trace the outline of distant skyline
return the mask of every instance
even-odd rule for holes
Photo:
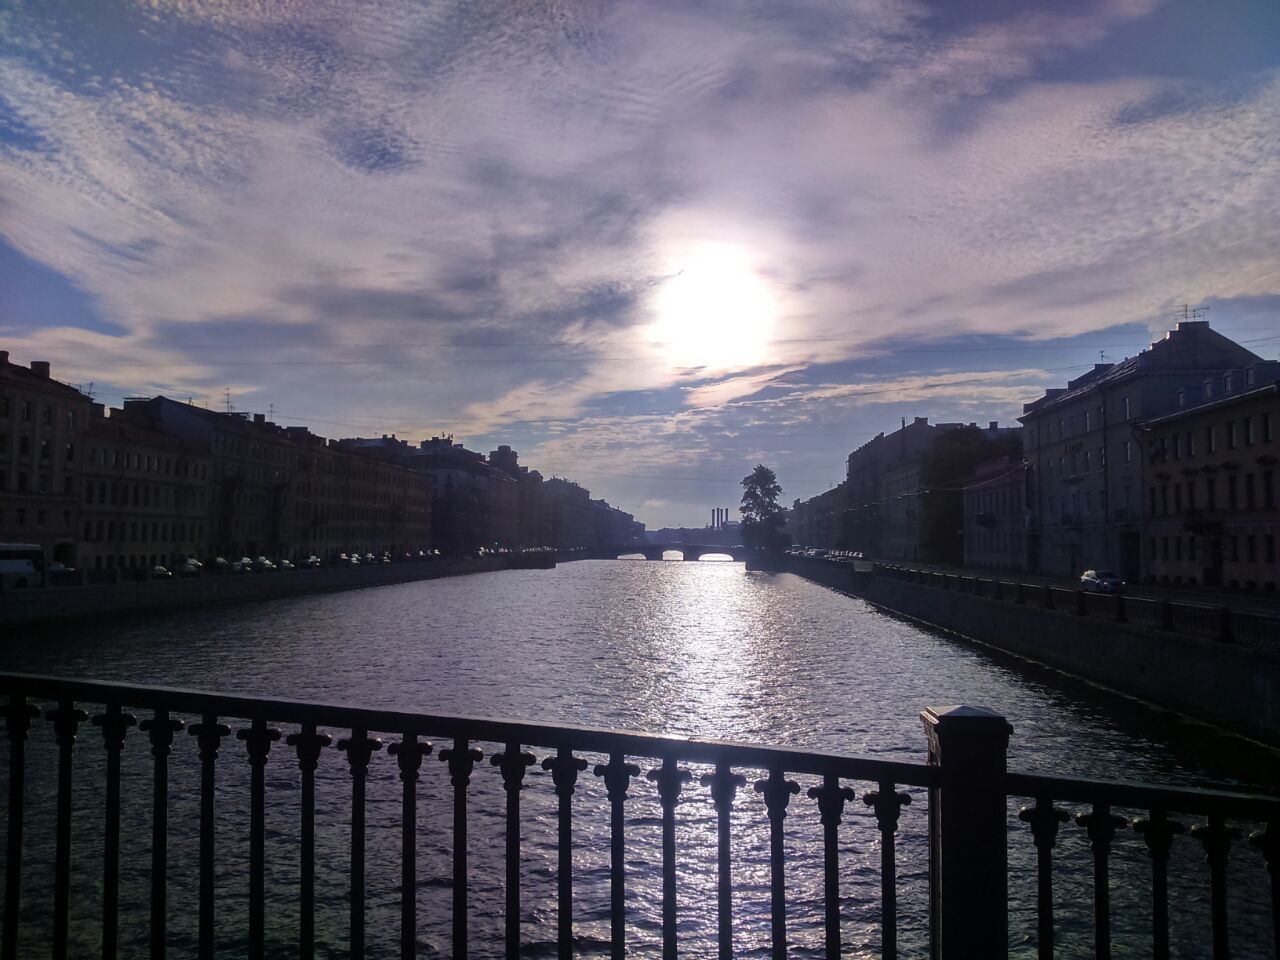
[[[331,437],[393,433],[413,441],[444,432],[481,453],[507,442],[544,474],[569,476],[653,527],[706,524],[714,507],[738,505],[738,480],[760,461],[776,469],[787,504],[838,483],[848,451],[906,418],[1011,423],[1025,401],[1106,359],[1132,355],[1172,326],[1177,305],[1206,306],[1214,328],[1272,359],[1280,343],[1280,3],[1188,0],[731,3],[406,3],[395,0],[258,4],[220,0],[72,3],[0,1],[0,344],[16,361],[51,360],[57,378],[93,387],[101,402],[155,393],[266,414]]]

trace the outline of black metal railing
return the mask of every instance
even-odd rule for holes
[[[1170,919],[1168,873],[1171,850],[1175,842],[1195,842],[1202,848],[1207,866],[1207,889],[1210,911],[1212,958],[1222,960],[1229,956],[1227,878],[1227,864],[1233,840],[1242,839],[1249,825],[1258,828],[1248,832],[1250,845],[1260,852],[1273,879],[1270,900],[1273,943],[1280,944],[1280,885],[1273,880],[1280,848],[1280,799],[1215,790],[1178,789],[1117,782],[1072,780],[1065,778],[1009,773],[1005,779],[1009,797],[1033,800],[1020,811],[1020,819],[1029,824],[1037,852],[1037,954],[1041,959],[1054,957],[1055,932],[1052,860],[1061,826],[1074,824],[1085,831],[1093,863],[1093,954],[1098,959],[1112,956],[1111,882],[1109,864],[1118,835],[1130,830],[1143,840],[1150,863],[1150,955],[1158,960],[1170,956]],[[1190,816],[1202,821],[1189,827],[1183,821]],[[1260,956],[1256,943],[1246,953]],[[1188,840],[1174,841],[1184,833]]]
[[[344,753],[350,775],[349,954],[366,956],[366,779],[384,734],[400,780],[400,956],[417,956],[418,794],[425,759],[434,752],[446,765],[452,792],[452,957],[466,957],[471,916],[468,894],[468,787],[486,754],[505,791],[505,956],[522,956],[521,792],[526,771],[536,764],[550,773],[557,804],[556,945],[560,958],[574,955],[574,802],[588,768],[606,792],[610,809],[611,956],[626,956],[626,801],[639,783],[652,782],[662,811],[661,943],[663,956],[675,957],[678,945],[676,804],[683,790],[705,789],[717,816],[718,946],[720,957],[734,956],[732,879],[734,811],[758,793],[770,823],[769,865],[771,956],[788,956],[786,868],[783,824],[800,789],[792,774],[818,780],[806,796],[823,828],[825,951],[830,958],[841,955],[839,831],[846,802],[860,797],[875,809],[884,868],[880,922],[884,957],[896,957],[895,842],[898,809],[910,799],[899,787],[928,788],[937,781],[937,769],[920,764],[595,729],[366,709],[143,686],[0,673],[10,739],[3,960],[18,958],[23,859],[26,746],[31,725],[48,719],[55,730],[58,753],[52,956],[70,956],[73,749],[88,719],[101,729],[107,756],[101,954],[115,957],[119,932],[117,897],[120,841],[119,759],[128,731],[136,725],[145,735],[152,755],[151,896],[147,917],[150,957],[166,956],[168,919],[169,759],[191,737],[199,761],[198,957],[213,957],[222,928],[218,916],[215,780],[221,754],[239,739],[250,766],[247,956],[259,959],[266,951],[266,770],[281,745],[289,747],[301,778],[298,809],[299,885],[298,956],[315,955],[315,771],[334,743]],[[739,771],[756,771],[753,793],[738,796],[748,780]],[[689,767],[709,769],[695,786]],[[634,760],[650,761],[645,779]],[[430,735],[449,744],[436,752]]]
[[[880,957],[898,956],[899,819],[907,807],[927,814],[928,910],[911,908],[926,926],[934,957],[1006,957],[1009,948],[1008,887],[1028,864],[1033,844],[1037,897],[1033,912],[1039,958],[1054,956],[1055,844],[1070,822],[1088,838],[1093,881],[1093,934],[1097,957],[1110,955],[1110,858],[1118,833],[1144,841],[1151,861],[1151,949],[1156,958],[1169,955],[1168,853],[1188,817],[1202,820],[1185,832],[1205,850],[1210,936],[1215,958],[1227,956],[1227,863],[1233,841],[1249,832],[1254,868],[1275,870],[1280,798],[1005,772],[1010,726],[991,711],[967,707],[931,708],[922,714],[928,736],[928,763],[895,761],[571,726],[521,723],[0,673],[9,740],[2,960],[32,953],[21,939],[23,882],[52,875],[52,896],[26,906],[50,932],[48,950],[56,958],[82,954],[68,939],[85,905],[72,897],[73,838],[98,837],[85,820],[102,818],[100,951],[115,958],[122,936],[120,897],[122,752],[138,736],[149,748],[149,900],[134,920],[152,958],[179,954],[167,922],[178,912],[195,913],[194,953],[203,959],[232,947],[238,956],[265,957],[269,936],[278,953],[281,918],[269,915],[268,794],[283,795],[297,829],[271,828],[296,849],[296,947],[289,953],[311,958],[317,953],[317,770],[338,772],[324,783],[350,798],[344,898],[349,906],[346,952],[353,957],[390,954],[367,942],[370,771],[395,767],[399,793],[396,822],[383,816],[380,848],[398,850],[399,886],[380,888],[379,897],[398,897],[399,956],[417,956],[419,949],[419,847],[434,839],[422,818],[431,818],[445,839],[433,848],[450,859],[450,956],[468,957],[476,916],[469,834],[483,799],[503,826],[500,956],[529,948],[523,843],[534,819],[555,838],[554,892],[539,897],[538,909],[554,905],[554,950],[560,958],[574,956],[580,918],[574,913],[576,829],[603,837],[584,814],[606,815],[609,952],[622,958],[629,948],[660,948],[670,958],[681,948],[680,864],[695,852],[681,846],[681,813],[699,792],[714,811],[715,949],[724,959],[745,950],[735,923],[736,877],[747,868],[767,879],[767,952],[781,959],[798,949],[790,929],[799,920],[821,930],[821,949],[828,958],[842,955],[850,914],[847,818],[864,808],[879,850],[878,901],[873,911]],[[659,807],[661,867],[654,927],[659,943],[629,945],[628,837],[636,829],[625,810],[637,800]],[[227,802],[226,757],[238,740],[247,760],[247,892],[244,932],[230,933],[224,899],[229,878],[220,871],[220,805]],[[193,904],[171,894],[171,814],[196,791],[198,893]],[[792,875],[786,819],[805,818],[818,828],[820,883]],[[73,802],[77,738],[97,727],[106,758],[101,787]],[[56,784],[46,793],[27,789],[29,733],[51,731],[56,749]],[[24,862],[24,833],[34,813],[52,814],[51,858]],[[742,860],[743,839],[734,829],[757,810],[767,821],[768,840],[762,864]],[[554,796],[533,817],[521,808],[527,773],[550,786]],[[265,773],[286,748],[297,791]],[[821,894],[800,904],[787,896],[790,883]],[[1280,944],[1277,886],[1271,885],[1271,921]],[[332,935],[324,939],[327,954],[338,952]]]

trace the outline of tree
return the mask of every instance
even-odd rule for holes
[[[762,465],[757,465],[750,474],[740,482],[744,490],[741,503],[743,543],[749,547],[770,552],[779,552],[784,548],[786,536],[782,529],[785,510],[777,503],[782,490],[773,470]]]

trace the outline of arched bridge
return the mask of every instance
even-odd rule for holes
[[[602,551],[603,555],[618,557],[640,554],[647,560],[662,560],[667,551],[680,552],[684,561],[696,561],[707,555],[726,555],[739,562],[745,561],[749,551],[743,545],[729,546],[710,544],[672,543],[646,543],[622,545]]]

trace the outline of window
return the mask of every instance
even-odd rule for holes
[[[10,414],[10,404],[9,397],[4,395],[0,395],[0,417],[8,417]]]
[[[1124,457],[1125,463],[1133,463],[1132,448],[1132,442],[1128,440],[1125,440],[1123,445],[1124,449]]]
[[[1235,420],[1228,420],[1226,423],[1226,437],[1228,449],[1235,449],[1237,445],[1237,426]]]
[[[21,402],[19,410],[19,419],[23,422],[30,422],[31,418],[31,406],[30,402],[25,400]]]
[[[28,436],[24,435],[19,437],[18,452],[20,456],[30,456],[30,437]]]
[[[1188,559],[1193,562],[1197,561],[1198,539],[1194,535],[1188,537],[1187,543],[1188,555]]]
[[[1254,474],[1250,473],[1244,476],[1245,509],[1252,510],[1256,508],[1255,491],[1255,479]]]
[[[1213,510],[1217,508],[1216,493],[1216,478],[1210,477],[1206,479],[1206,509]]]
[[[1250,533],[1246,538],[1246,560],[1251,563],[1256,561],[1257,557],[1256,544],[1256,536]]]
[[[1208,425],[1205,430],[1205,444],[1207,453],[1214,453],[1216,450],[1216,430],[1214,425]]]
[[[44,425],[51,425],[53,421],[53,411],[51,407],[47,405],[42,407],[41,415],[42,413],[41,420]]]
[[[1188,430],[1185,434],[1185,440],[1186,454],[1189,459],[1195,456],[1195,452],[1194,431]]]
[[[1086,474],[1091,471],[1090,462],[1090,453],[1086,450],[1083,454],[1083,470]]]
[[[1275,542],[1275,538],[1273,534],[1266,534],[1264,537],[1264,557],[1267,563],[1274,563],[1276,559]]]
[[[1270,412],[1263,412],[1260,416],[1259,420],[1260,434],[1262,442],[1270,442],[1272,439],[1271,422],[1271,416]]]
[[[1131,411],[1130,398],[1126,396],[1122,399],[1123,411],[1123,419],[1127,421],[1127,420],[1131,419]]]
[[[1276,506],[1275,499],[1274,473],[1271,471],[1264,471],[1261,476],[1263,509],[1272,509]]]
[[[73,441],[65,444],[65,461],[68,463],[74,463],[75,459],[75,449]]]
[[[16,518],[18,527],[26,527],[26,508],[21,506],[16,509]]]
[[[48,461],[50,458],[50,443],[48,439],[41,439],[39,445],[39,459],[42,461]]]
[[[66,414],[66,428],[69,430],[75,430],[75,412],[69,410]]]
[[[1244,443],[1246,446],[1254,444],[1254,422],[1252,416],[1245,416],[1242,420],[1242,431]]]
[[[1084,428],[1085,432],[1089,432],[1091,428],[1090,421],[1090,411],[1086,410],[1083,415]]]
[[[1234,475],[1227,476],[1228,509],[1233,510],[1237,509],[1238,505],[1238,478]]]

